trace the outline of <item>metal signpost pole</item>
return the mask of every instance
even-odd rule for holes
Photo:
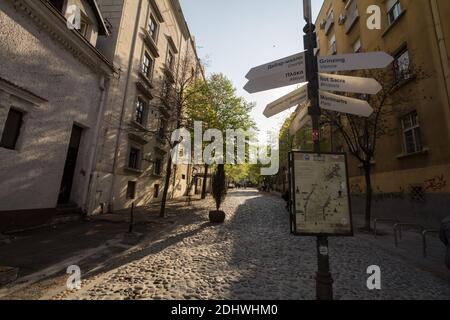
[[[319,106],[318,91],[319,87],[318,78],[318,66],[314,51],[316,47],[316,41],[315,26],[312,21],[311,0],[303,0],[304,8],[304,15],[306,23],[304,30],[305,34],[304,39],[304,45],[306,52],[306,66],[308,86],[308,93],[310,101],[309,114],[312,120],[314,152],[320,155],[320,120],[321,110]],[[330,271],[329,265],[328,238],[325,236],[317,236],[317,243],[318,271],[316,277],[316,298],[319,300],[333,300],[333,280]]]

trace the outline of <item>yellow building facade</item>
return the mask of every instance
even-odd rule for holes
[[[394,62],[383,71],[401,75],[406,78],[396,91],[407,98],[397,102],[390,107],[398,111],[384,117],[389,126],[389,134],[384,134],[378,139],[373,170],[372,184],[375,195],[374,208],[376,216],[402,216],[406,213],[430,221],[435,221],[450,214],[450,20],[450,0],[325,0],[316,22],[316,26],[319,56],[360,52],[384,51],[394,57]],[[357,161],[349,156],[351,188],[356,210],[362,209],[363,197],[357,197],[364,194],[365,186],[363,172]],[[337,139],[333,144],[334,151],[346,150],[346,145]]]

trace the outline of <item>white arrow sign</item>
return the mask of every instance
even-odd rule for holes
[[[305,53],[304,52],[297,54],[275,61],[256,67],[251,69],[245,77],[249,80],[267,76],[273,74],[289,72],[297,72],[301,71],[305,72]]]
[[[301,83],[306,81],[305,71],[291,71],[282,73],[278,73],[274,74],[268,76],[250,80],[243,88],[249,93],[254,93],[263,91],[282,87]]]
[[[318,66],[319,72],[325,72],[348,71],[367,69],[373,69],[384,68],[388,66],[394,59],[389,55],[384,52],[371,52],[365,53],[348,54],[328,56],[318,57]]]
[[[319,74],[319,87],[321,90],[330,91],[345,92],[367,94],[377,94],[382,88],[381,84],[374,79],[357,77],[344,76],[340,75],[326,74]]]
[[[296,115],[289,129],[290,133],[290,135],[295,135],[298,131],[311,122],[311,118],[308,114],[308,104],[305,104],[298,110]]]
[[[322,91],[319,91],[319,99],[320,107],[328,110],[357,115],[359,116],[368,117],[373,113],[373,108],[365,101],[353,98],[346,97]]]
[[[308,99],[307,85],[305,83],[303,86],[273,102],[268,105],[267,106],[263,114],[268,118],[276,115],[290,108],[300,104],[304,102]]]

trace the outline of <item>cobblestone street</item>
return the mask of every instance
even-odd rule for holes
[[[148,255],[93,279],[84,282],[81,290],[74,293],[67,292],[54,298],[63,299],[315,299],[315,278],[316,267],[315,242],[313,238],[294,237],[289,234],[288,216],[283,207],[283,202],[276,197],[259,194],[255,190],[231,192],[224,207],[228,215],[226,225],[212,226],[208,223],[179,227],[175,232],[148,248]],[[400,258],[371,244],[368,236],[361,235],[354,238],[330,238],[330,260],[334,281],[335,299],[450,299],[450,285],[447,280],[440,278],[407,263]],[[366,284],[367,278],[366,269],[372,265],[380,265],[382,273],[382,290],[368,291]]]

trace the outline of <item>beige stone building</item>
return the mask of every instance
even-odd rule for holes
[[[98,48],[114,65],[119,71],[119,77],[110,82],[107,106],[101,133],[101,144],[98,151],[96,171],[91,187],[93,197],[89,211],[94,213],[129,208],[134,201],[136,205],[146,205],[152,202],[161,200],[164,186],[169,147],[167,137],[177,126],[178,121],[176,96],[185,81],[203,76],[203,71],[196,53],[195,42],[189,31],[178,0],[98,0],[99,6],[102,13],[111,26],[111,37],[99,41]],[[169,197],[178,197],[186,194],[193,170],[188,166],[173,167],[173,178],[170,183]]]
[[[91,173],[95,165],[94,156],[99,133],[98,128],[104,113],[108,82],[114,73],[113,67],[96,48],[97,41],[107,35],[108,31],[95,1],[89,0],[48,1],[44,0],[1,0],[0,5],[0,200],[0,231],[44,223],[57,213],[56,207],[86,208],[88,204],[88,187]],[[73,4],[80,8],[80,30],[67,28],[67,8]]]
[[[317,20],[318,55],[322,56],[346,53],[379,51],[385,51],[394,57],[394,63],[384,71],[402,79],[395,93],[407,97],[389,104],[390,114],[384,116],[390,133],[378,138],[378,148],[373,165],[373,187],[375,194],[374,208],[377,216],[393,216],[412,215],[430,222],[438,220],[450,214],[450,43],[450,2],[446,0],[390,0],[386,1],[360,0],[325,0]],[[362,211],[363,197],[359,197],[365,190],[363,172],[358,162],[350,156],[350,170],[353,201],[356,211]],[[346,143],[337,139],[328,144],[335,151],[346,150]],[[381,17],[379,29],[373,19],[378,9]],[[330,142],[329,132],[325,127],[322,138],[326,141]]]

